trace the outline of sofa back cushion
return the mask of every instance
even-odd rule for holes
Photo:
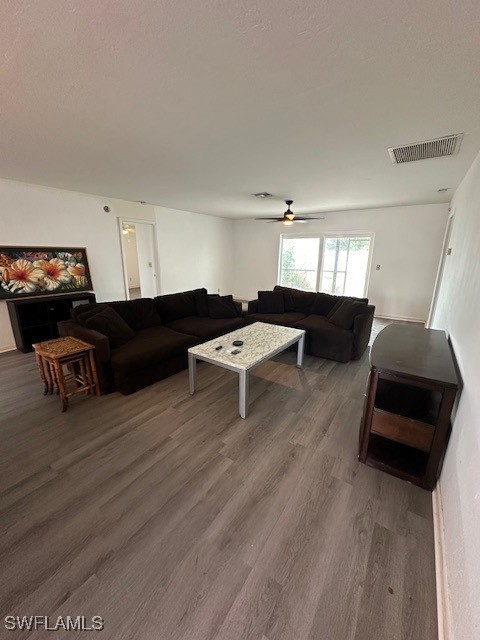
[[[166,323],[183,318],[197,315],[197,306],[196,299],[199,294],[207,295],[207,290],[204,288],[194,290],[159,296],[154,299],[156,309],[162,320],[162,322]]]
[[[309,315],[311,312],[311,308],[314,302],[316,294],[315,292],[309,292],[292,288],[285,287],[278,285],[274,287],[274,290],[284,291],[284,299],[286,302],[285,311],[290,310],[299,312]],[[290,309],[289,301],[293,300],[294,309]]]
[[[108,338],[111,348],[115,348],[121,346],[130,340],[135,337],[135,332],[121,317],[113,308],[106,306],[106,308],[86,319],[85,326],[89,329],[91,329],[103,334]]]
[[[363,302],[346,299],[344,299],[333,314],[329,317],[329,322],[340,328],[350,330],[353,328],[354,321],[356,316],[366,311],[367,305]]]
[[[155,326],[161,325],[161,319],[155,308],[154,302],[152,298],[141,298],[133,300],[113,302],[109,302],[108,306],[115,310],[120,317],[135,331]]]
[[[267,313],[280,314],[285,312],[284,291],[258,291],[258,313]]]
[[[238,315],[236,306],[234,303],[232,295],[228,295],[224,296],[212,296],[208,298],[208,302],[209,316],[212,318],[219,319],[236,318]]]
[[[324,316],[326,317],[330,313],[337,303],[340,297],[325,293],[316,293],[314,301],[311,309],[311,313],[317,315]]]

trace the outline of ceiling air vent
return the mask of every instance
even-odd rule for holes
[[[455,155],[458,151],[464,134],[454,134],[449,136],[402,146],[389,148],[388,150],[392,163],[396,164],[416,161],[420,160]]]

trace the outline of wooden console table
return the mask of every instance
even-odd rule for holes
[[[86,391],[91,394],[100,395],[96,366],[93,354],[94,346],[76,338],[67,336],[53,340],[39,343],[33,345],[41,378],[44,384],[44,395],[51,394],[56,390],[62,401],[62,412],[66,411],[68,404],[68,400],[72,395]],[[64,372],[66,367],[69,372]]]
[[[451,429],[451,414],[458,387],[458,381],[454,359],[444,332],[413,325],[391,324],[381,331],[373,344],[370,357],[371,369],[363,419],[360,434],[359,461],[411,482],[428,490],[433,490],[440,472]]]

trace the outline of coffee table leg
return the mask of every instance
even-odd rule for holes
[[[188,359],[189,377],[190,393],[192,396],[195,392],[196,380],[196,370],[197,362],[195,356],[192,354],[188,353]]]
[[[303,367],[304,349],[305,338],[305,334],[303,334],[300,338],[298,342],[297,353],[297,365],[298,369]]]
[[[248,416],[249,393],[249,375],[248,371],[239,371],[239,410],[240,416],[244,419]]]

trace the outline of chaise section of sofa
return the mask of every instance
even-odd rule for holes
[[[186,368],[188,348],[206,340],[211,339],[245,325],[240,306],[234,303],[231,296],[209,296],[205,288],[170,295],[135,300],[81,305],[72,310],[72,320],[59,323],[60,335],[71,335],[94,345],[101,392],[106,393],[116,390],[124,394],[129,394],[174,374]],[[125,329],[116,335],[113,326],[108,327],[109,318]],[[216,316],[226,315],[230,317],[210,317],[210,313]],[[114,315],[110,311],[105,315],[105,309],[114,310]],[[103,324],[97,321],[103,315]],[[101,331],[94,328],[96,324],[101,327]]]
[[[246,318],[248,323],[263,322],[304,329],[306,333],[306,354],[344,362],[361,358],[368,344],[373,321],[375,307],[368,304],[368,299],[308,292],[286,287],[276,286],[272,292],[259,292],[259,298],[249,302]],[[334,315],[344,301],[348,302],[344,318]],[[283,312],[279,312],[278,303],[280,294],[283,294]],[[270,298],[272,313],[269,313],[269,293],[274,293]]]

